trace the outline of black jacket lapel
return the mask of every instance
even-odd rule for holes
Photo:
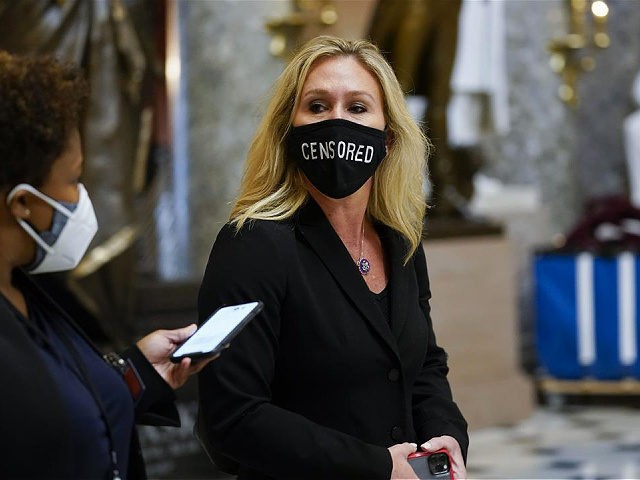
[[[404,258],[407,252],[407,245],[403,238],[397,233],[387,227],[382,226],[379,230],[386,253],[388,256],[388,265],[390,266],[389,277],[389,281],[391,289],[391,327],[394,338],[399,339],[405,325],[407,318],[407,299],[412,297],[406,293],[409,286],[409,281],[413,272],[413,261],[411,260],[403,266]]]
[[[344,245],[318,205],[310,198],[307,203],[300,211],[297,218],[297,227],[312,248],[348,297],[394,353],[398,356],[397,343],[381,311],[375,304],[372,298],[371,293]]]

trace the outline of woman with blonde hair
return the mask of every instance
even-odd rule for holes
[[[406,458],[420,445],[425,452],[447,449],[456,478],[465,478],[464,460],[468,443],[465,421],[453,400],[447,378],[446,353],[436,343],[429,312],[429,284],[421,238],[425,206],[422,191],[428,143],[406,109],[403,93],[390,67],[372,43],[323,36],[313,39],[301,48],[276,82],[273,97],[251,145],[239,193],[228,224],[223,227],[214,244],[199,295],[199,312],[201,320],[221,305],[256,300],[264,302],[263,312],[234,341],[234,349],[200,373],[200,408],[197,433],[220,467],[234,470],[241,478],[417,478]]]

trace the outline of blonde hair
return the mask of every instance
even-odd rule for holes
[[[373,185],[367,208],[368,215],[400,233],[408,241],[407,262],[420,244],[426,204],[424,198],[423,187],[429,143],[419,127],[408,112],[403,92],[392,69],[382,56],[376,46],[365,40],[351,41],[329,36],[319,36],[304,44],[284,70],[274,85],[274,93],[249,149],[239,193],[230,215],[230,221],[239,229],[251,219],[282,220],[289,218],[304,204],[308,196],[300,171],[295,162],[287,161],[285,154],[285,139],[291,127],[292,114],[295,110],[306,78],[311,67],[318,59],[336,56],[350,56],[355,58],[377,78],[382,90],[387,131],[392,140],[386,157],[373,176]]]

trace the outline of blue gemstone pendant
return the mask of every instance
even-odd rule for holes
[[[370,269],[370,262],[365,258],[360,258],[357,264],[359,270],[362,275],[366,275],[369,273]]]

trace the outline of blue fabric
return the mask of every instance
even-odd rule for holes
[[[576,256],[571,254],[546,253],[536,255],[534,261],[536,336],[538,363],[544,373],[560,379],[578,379],[588,377],[604,380],[613,380],[629,377],[640,378],[640,359],[632,365],[623,365],[620,360],[619,346],[618,265],[617,257],[594,256],[593,276],[595,328],[594,332],[596,357],[592,365],[580,365],[578,360],[577,327],[576,268]],[[640,267],[640,255],[636,255],[634,260],[636,284],[636,347],[640,349]]]
[[[637,255],[635,261],[635,278],[636,290],[635,309],[638,319],[636,333],[636,343],[640,351],[640,255]],[[640,378],[640,359],[633,368],[632,373],[635,378]]]
[[[536,344],[539,364],[547,374],[560,378],[575,379],[582,377],[585,373],[578,362],[577,330],[576,321],[577,316],[576,297],[575,261],[573,256],[567,255],[538,255],[535,259],[534,267],[536,318]]]
[[[54,208],[53,211],[52,221],[50,229],[45,231],[40,232],[40,236],[47,245],[51,246],[56,242],[69,218],[58,210]],[[39,266],[46,256],[46,251],[36,242],[36,250],[34,260],[26,269],[29,271],[33,270]],[[59,204],[65,207],[72,212],[77,208],[78,203],[73,203],[58,201]]]
[[[60,316],[54,313],[42,310],[36,302],[28,303],[30,320],[36,323],[42,336],[40,344],[43,357],[59,389],[59,395],[67,406],[74,423],[72,427],[76,463],[74,477],[90,479],[97,478],[111,478],[111,463],[107,429],[101,417],[99,408],[82,378],[75,359],[61,338],[60,331],[70,340],[85,367],[106,412],[113,437],[121,477],[126,478],[131,437],[134,426],[134,408],[130,393],[120,375],[111,366],[107,365],[92,347]]]

